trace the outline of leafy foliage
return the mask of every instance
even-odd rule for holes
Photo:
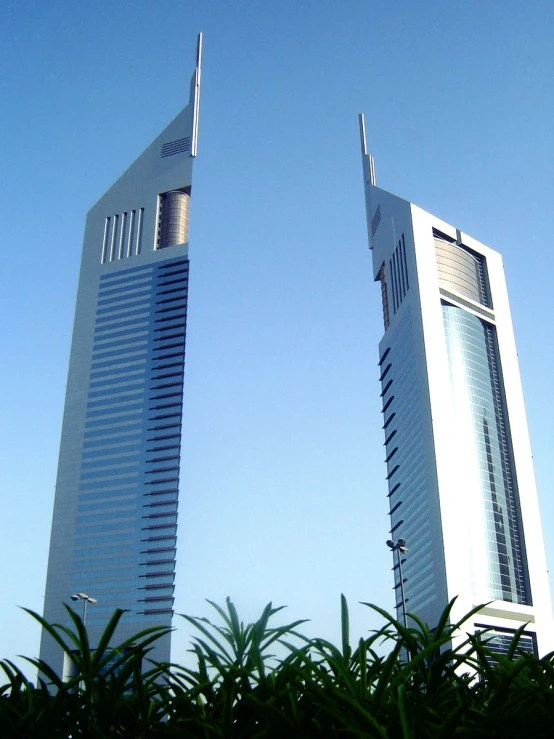
[[[380,608],[369,605],[383,617],[386,625],[354,646],[350,645],[348,605],[341,597],[342,639],[339,647],[323,639],[308,639],[298,631],[302,620],[276,627],[269,624],[280,609],[268,604],[255,624],[243,624],[229,598],[224,608],[210,602],[218,617],[217,624],[205,618],[183,616],[198,631],[191,648],[197,665],[193,668],[162,663],[143,671],[151,644],[168,630],[153,627],[112,648],[122,611],[115,612],[96,648],[91,649],[86,629],[80,617],[68,607],[71,628],[46,622],[37,613],[27,612],[43,626],[72,662],[76,675],[65,683],[44,661],[28,659],[39,671],[38,683],[33,685],[16,665],[8,660],[0,661],[6,682],[0,688],[0,736],[4,739],[101,739],[109,737],[217,739],[329,739],[337,737],[374,737],[378,739],[437,739],[455,737],[552,737],[554,722],[554,655],[539,659],[527,654],[517,655],[518,632],[506,657],[493,656],[484,639],[471,636],[453,650],[452,635],[471,614],[458,623],[450,623],[451,603],[433,630],[412,615],[413,626],[408,629]],[[383,642],[391,648],[384,656]]]

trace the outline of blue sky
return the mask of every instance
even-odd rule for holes
[[[554,562],[554,505],[551,448],[554,428],[551,233],[554,98],[552,93],[554,4],[539,1],[374,2],[370,0],[95,2],[4,3],[0,12],[0,98],[3,110],[0,146],[0,231],[3,245],[0,298],[2,342],[0,452],[2,603],[0,622],[0,657],[37,653],[39,633],[17,604],[41,611],[63,404],[85,213],[187,101],[197,31],[205,32],[199,147],[191,206],[191,263],[176,611],[207,615],[206,597],[221,602],[230,594],[247,620],[256,616],[268,600],[287,605],[289,618],[312,618],[308,631],[335,639],[339,632],[339,595],[344,591],[351,605],[355,639],[379,623],[358,600],[392,608],[391,558],[385,546],[388,524],[376,350],[382,331],[379,289],[372,281],[366,234],[357,115],[364,111],[379,185],[414,202],[504,254],[532,441],[549,562]],[[172,657],[182,660],[189,631],[179,623]]]

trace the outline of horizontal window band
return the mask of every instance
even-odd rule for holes
[[[128,302],[111,305],[106,305],[112,301],[112,299],[107,299],[101,302],[101,305],[106,307],[99,307],[97,310],[97,316],[106,316],[107,314],[120,315],[122,314],[118,311],[131,311],[131,309],[144,308],[148,313],[151,303],[151,297],[148,296],[140,300],[136,300]]]
[[[147,546],[151,545],[158,546],[162,546],[165,544],[166,547],[172,548],[176,548],[176,523],[165,528],[173,528],[173,534],[169,534],[169,532],[163,533],[162,527],[159,527],[160,535],[156,536],[144,536],[141,540],[141,546]],[[150,529],[144,529],[141,531],[147,531]]]
[[[162,352],[171,349],[178,348],[182,349],[182,354],[184,354],[184,342],[178,342],[165,346],[154,346],[153,349],[154,352]],[[168,355],[171,356],[176,356],[174,355]]]
[[[132,431],[141,428],[141,424],[136,422],[143,418],[143,413],[131,413],[120,417],[118,421],[118,425],[114,427],[114,421],[113,416],[104,420],[100,414],[98,420],[89,420],[85,422],[85,439],[95,436],[103,436],[107,434],[117,433],[117,428],[121,434],[122,431]],[[88,431],[88,429],[97,429],[94,431]],[[107,427],[101,430],[102,425]]]
[[[171,478],[162,478],[158,481],[154,480],[150,480],[145,482],[146,485],[151,485],[162,484],[175,481],[177,484],[179,480],[179,477],[173,477]]]
[[[181,378],[182,383],[184,376],[184,370],[175,372],[169,373],[152,376],[152,381],[157,381],[175,378]]]
[[[389,514],[390,515],[391,515],[401,506],[403,501],[400,501],[397,503],[390,509]]]
[[[143,611],[138,611],[139,615],[146,615],[146,616],[150,615],[154,616],[155,615],[161,615],[165,614],[173,616],[173,609],[146,609]]]
[[[86,422],[92,419],[96,419],[106,416],[107,422],[117,420],[118,423],[124,420],[124,414],[128,412],[138,411],[143,409],[145,404],[144,399],[139,395],[129,399],[136,402],[129,402],[124,405],[116,405],[122,401],[117,397],[107,400],[103,399],[87,402]],[[112,418],[114,415],[118,417],[117,419]]]
[[[385,446],[387,446],[390,442],[393,437],[397,434],[397,430],[395,428],[386,439],[384,443]]]
[[[169,393],[157,395],[152,395],[150,398],[150,402],[154,401],[163,400],[171,398],[177,398],[182,399],[183,395],[183,391],[179,392]]]
[[[100,285],[111,284],[117,279],[136,279],[137,275],[141,274],[152,273],[153,269],[152,265],[143,265],[135,267],[127,268],[103,275],[100,279]],[[129,276],[133,274],[133,278]]]
[[[383,407],[381,412],[384,413],[386,413],[385,412],[391,404],[394,399],[395,396],[393,394],[387,401]]]
[[[382,428],[383,428],[384,431],[390,423],[392,421],[396,414],[394,411],[385,422]]]
[[[156,281],[157,289],[173,282],[185,282],[185,285],[188,281],[190,272],[188,266],[183,268],[165,272],[162,274],[158,274]]]
[[[183,359],[185,353],[184,344],[179,344],[175,346],[178,346],[182,351],[173,352],[163,356],[152,357],[154,362],[164,362],[169,359],[179,358]],[[168,349],[168,347],[156,347],[155,350],[158,351],[164,351]],[[154,371],[157,370],[159,366],[153,365],[152,368]]]
[[[99,295],[99,299],[97,304],[99,307],[114,306],[122,306],[126,307],[125,303],[132,301],[152,301],[152,290],[149,284],[144,286],[134,286],[130,289],[125,290],[117,289],[106,291]]]
[[[178,452],[180,452],[180,442],[179,444],[175,444],[170,446],[164,446],[147,449],[146,452],[148,454],[153,454],[161,451],[165,451],[174,450]]]
[[[148,321],[150,318],[150,303],[146,303],[143,311],[140,312],[135,309],[125,307],[125,310],[116,311],[111,309],[102,311],[107,315],[102,314],[96,317],[96,326],[99,326],[100,324],[113,322],[117,320],[126,320],[132,318]]]
[[[140,279],[140,281],[135,279],[133,282],[116,286],[112,283],[111,285],[101,285],[98,295],[99,299],[112,295],[121,295],[142,292],[147,290],[151,290],[152,282],[151,276],[145,276]]]
[[[177,302],[181,305],[185,305],[187,298],[186,294],[184,295],[174,295],[155,300],[155,305],[168,305]],[[158,294],[156,297],[160,296]],[[187,292],[183,291],[185,293]]]
[[[154,385],[153,384],[150,388],[151,391],[165,390],[169,389],[178,388],[182,391],[184,385],[183,380],[183,376],[178,380],[174,380],[170,382]]]
[[[111,341],[101,344],[95,343],[93,349],[93,359],[102,358],[105,352],[113,351],[113,350],[125,347],[124,351],[128,351],[132,348],[139,349],[148,345],[148,338],[131,337],[133,338],[115,341]]]
[[[152,560],[145,562],[140,562],[138,566],[144,567],[164,565],[175,564],[175,558],[167,558],[169,559]]]
[[[397,529],[405,522],[402,519],[392,527],[390,531],[391,534]]]
[[[161,284],[169,278],[176,276],[185,276],[187,279],[189,275],[189,262],[177,265],[171,268],[170,267],[158,268],[158,272],[156,278],[156,284]]]
[[[177,361],[158,365],[157,366],[152,368],[152,371],[164,371],[168,369],[177,368],[182,368],[183,366],[181,362]]]
[[[167,273],[161,278],[156,283],[158,288],[163,287],[170,285],[174,285],[180,283],[184,283],[185,287],[188,280],[188,272],[175,272],[173,273]],[[170,278],[174,278],[177,277],[177,279],[167,279]]]
[[[141,574],[138,577],[143,578],[153,579],[163,577],[175,577],[175,573],[171,570],[168,570],[164,572],[147,573]]]
[[[104,387],[100,389],[94,389],[88,392],[88,399],[98,399],[104,397],[114,399],[110,396],[117,396],[117,397],[125,400],[128,396],[130,400],[136,399],[132,397],[145,392],[145,388],[141,387],[145,382],[145,378],[141,378],[138,382],[133,381],[128,388],[118,386],[122,383],[117,383],[116,387]],[[128,379],[123,381],[129,383]]]
[[[390,347],[388,347],[383,354],[379,361],[378,366],[381,366],[383,362],[384,362],[390,351]]]
[[[386,463],[388,463],[393,456],[398,452],[398,447],[395,447],[390,454],[386,457],[385,462]]]
[[[170,313],[175,313],[179,315],[185,313],[187,306],[186,301],[182,301],[181,304],[165,308],[160,308],[155,310],[155,315],[160,316]],[[165,318],[159,318],[154,321],[159,323],[161,320],[165,320]]]
[[[387,496],[387,497],[391,497],[398,489],[401,485],[401,482],[398,482],[391,488]]]
[[[161,457],[155,456],[151,459],[147,460],[147,464],[153,464],[151,463],[159,464],[163,462],[168,462],[172,461],[174,462],[180,460],[180,455],[175,455],[171,456]]]
[[[177,412],[165,412],[160,414],[150,415],[148,417],[148,422],[169,422],[175,426],[180,427],[182,422],[182,418],[181,413]]]
[[[178,464],[168,467],[163,467],[151,470],[147,469],[144,474],[150,475],[154,475],[163,473],[168,472],[178,472],[179,468]],[[155,461],[149,463],[154,465]]]
[[[187,270],[189,269],[190,260],[186,258],[177,257],[163,262],[157,265],[158,273],[159,276],[168,274],[168,271],[174,269],[179,268]]]
[[[177,271],[160,276],[156,282],[156,297],[170,290],[186,292],[188,291],[189,274],[188,269],[183,271]]]
[[[383,397],[387,392],[393,383],[393,381],[394,380],[390,379],[385,386],[380,395],[380,397]]]
[[[139,318],[135,318],[122,320],[115,318],[111,321],[102,322],[102,324],[96,327],[94,332],[95,336],[107,332],[132,326],[139,327],[143,325],[148,326],[148,317],[141,317]]]
[[[183,332],[182,334],[173,334],[166,336],[158,336],[153,338],[153,351],[162,351],[166,349],[172,349],[178,347],[185,351],[186,337]],[[165,344],[162,342],[169,342],[167,341],[173,342],[170,344]]]
[[[132,366],[145,363],[147,355],[147,349],[141,349],[139,352],[131,353],[127,356],[121,357],[115,356],[114,358],[100,361],[96,360],[92,362],[91,369],[92,372],[110,368],[127,368]],[[114,354],[118,354],[115,351]],[[128,352],[132,350],[127,350]]]
[[[382,381],[391,369],[392,365],[393,364],[389,363],[379,378],[379,382],[383,382]]]
[[[388,480],[394,475],[399,468],[399,465],[396,465],[391,472],[387,475],[385,479]]]
[[[94,338],[94,350],[100,349],[103,345],[108,346],[104,343],[120,337],[131,337],[136,338],[146,336],[148,333],[148,326],[146,322],[141,321],[142,324],[146,323],[146,325],[137,326],[133,328],[121,329],[114,330],[110,328],[110,329],[96,334]]]
[[[181,318],[173,319],[167,322],[167,325],[163,326],[159,326],[153,330],[156,335],[164,331],[171,331],[172,329],[176,329],[180,328],[185,329],[188,323]]]
[[[157,291],[156,296],[160,296],[170,294],[178,293],[182,293],[186,291],[186,287],[182,288],[183,287],[174,287],[176,288],[171,288],[167,290],[159,290]]]

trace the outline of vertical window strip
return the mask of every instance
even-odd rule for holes
[[[162,212],[163,202],[163,196],[158,194],[157,201],[156,224],[156,231],[154,243],[154,250],[159,250],[161,227]]]
[[[398,255],[399,264],[402,289],[402,300],[406,293],[405,272],[405,267],[401,247],[401,241],[399,241],[397,246],[396,251]]]
[[[394,250],[393,256],[394,266],[395,264],[397,290],[398,294],[397,299],[398,306],[400,306],[402,299],[401,285],[400,270],[400,266],[398,260],[397,248]]]
[[[386,271],[384,262],[381,271],[381,293],[382,299],[383,315],[384,325],[385,331],[388,327],[390,322],[388,302],[388,295],[386,277]]]
[[[391,290],[393,302],[393,312],[395,315],[396,311],[395,291],[394,286],[394,274],[392,266],[392,261],[390,258],[389,263],[389,268],[390,278]]]
[[[144,208],[140,208],[138,214],[138,218],[136,239],[135,254],[138,255],[141,253],[142,242],[143,222],[143,218]]]
[[[101,258],[101,264],[104,264],[106,260],[106,253],[111,220],[110,217],[106,217],[105,222],[103,241],[102,251]]]
[[[405,243],[405,238],[403,233],[401,238],[402,244],[402,250],[404,261],[405,270],[406,282],[406,288],[408,291],[409,287],[409,280],[407,266],[406,252]]]
[[[127,235],[126,254],[127,258],[132,256],[132,240],[134,225],[136,210],[131,210],[129,214],[129,223],[127,231]]]
[[[393,279],[394,288],[395,292],[396,304],[396,308],[398,309],[400,305],[399,295],[398,282],[398,276],[396,260],[396,255],[394,251],[393,252],[392,257]]]
[[[111,231],[110,248],[110,253],[109,260],[111,263],[114,259],[114,255],[115,243],[118,225],[119,219],[119,215],[115,215],[113,219],[113,226]]]
[[[118,259],[122,259],[123,255],[123,251],[124,235],[126,221],[127,217],[127,213],[125,212],[121,215],[120,222],[120,226],[118,242]]]

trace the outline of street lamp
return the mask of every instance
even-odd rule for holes
[[[406,545],[406,539],[400,538],[395,542],[392,540],[387,540],[386,543],[392,552],[397,552],[401,592],[401,596],[403,615],[403,622],[406,629],[407,627],[406,602],[405,596],[402,564],[402,559],[401,555],[407,553],[408,549]]]
[[[93,598],[88,595],[81,592],[71,595],[71,599],[74,601],[79,601],[79,600],[83,601],[83,625],[87,624],[86,623],[86,617],[87,603],[93,604],[97,604],[97,599]]]

